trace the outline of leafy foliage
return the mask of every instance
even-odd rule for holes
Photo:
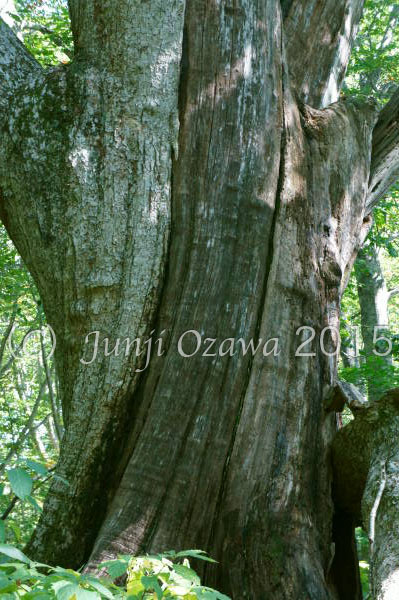
[[[388,0],[366,0],[362,19],[343,89],[343,95],[364,98],[373,96],[381,105],[385,104],[398,87],[399,77],[399,4]],[[342,301],[341,336],[343,353],[339,373],[340,377],[357,385],[366,395],[368,383],[372,381],[373,389],[381,392],[392,387],[399,387],[399,296],[392,296],[389,302],[389,323],[393,348],[392,356],[388,360],[375,356],[367,356],[364,350],[360,333],[362,317],[359,301],[356,277],[353,272]],[[399,188],[397,183],[373,211],[374,225],[368,237],[367,246],[370,252],[380,249],[382,271],[389,290],[399,288],[399,212],[398,208]],[[368,539],[362,530],[357,529],[356,536],[360,561],[360,574],[364,597],[368,597],[369,591]],[[347,412],[343,416],[344,424],[351,418]]]
[[[47,379],[42,357],[39,331],[43,324],[43,315],[38,294],[32,279],[10,241],[3,227],[0,227],[0,274],[2,284],[0,288],[0,432],[2,443],[0,454],[0,542],[9,541],[24,543],[30,535],[40,512],[58,454],[59,437],[55,429],[54,416],[61,430],[60,410],[57,399],[53,407],[50,396],[50,386],[56,398],[52,364],[48,365],[51,379]],[[48,341],[43,346],[48,352]]]
[[[22,39],[27,48],[43,66],[55,65],[61,62],[68,63],[73,55],[72,37],[67,2],[66,0],[14,0],[15,11],[9,14],[13,21],[13,29]]]
[[[108,571],[108,577],[96,577],[60,567],[53,567],[32,561],[16,548],[5,544],[0,544],[0,593],[4,600],[22,598],[26,600],[36,599],[79,600],[121,599],[144,600],[168,598],[178,600],[230,600],[228,597],[210,588],[201,586],[200,579],[188,562],[188,557],[213,562],[203,551],[191,550],[183,552],[170,552],[154,556],[143,556],[139,557],[121,556],[117,559],[103,563],[100,567]],[[114,580],[125,575],[127,584],[123,587],[115,584]]]
[[[398,208],[399,196],[399,184],[396,184],[390,191],[388,195],[381,204],[376,207],[373,212],[374,222],[374,226],[368,238],[369,242],[376,247],[385,249],[388,255],[392,258],[397,258],[399,255],[399,212]]]
[[[386,0],[366,0],[363,15],[344,86],[344,94],[363,98],[372,95],[383,105],[397,88],[399,77],[399,4]],[[362,346],[360,330],[362,319],[358,296],[358,286],[354,272],[352,274],[342,304],[341,335],[343,351],[352,357],[351,361],[345,360],[340,369],[340,377],[357,385],[366,392],[368,382],[373,381],[373,389],[382,391],[399,385],[399,356],[398,352],[399,320],[399,305],[397,296],[391,296],[389,307],[389,322],[393,344],[393,351],[389,361],[377,356],[367,356]],[[399,192],[399,184],[393,186],[387,195],[373,211],[374,225],[368,237],[364,250],[371,252],[381,249],[382,268],[388,289],[396,289],[399,285],[399,267],[397,259],[399,255],[399,212],[398,208]]]
[[[396,89],[399,78],[399,5],[387,0],[366,0],[363,16],[352,54],[344,87],[344,93],[361,97],[373,96],[382,104],[389,98]]]

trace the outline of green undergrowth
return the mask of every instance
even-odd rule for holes
[[[189,559],[198,559],[210,562],[215,562],[201,550],[190,550],[182,552],[167,552],[163,554],[134,557],[128,556],[120,556],[115,560],[108,561],[99,565],[99,569],[106,574],[97,576],[59,567],[53,567],[32,561],[16,547],[6,544],[0,544],[0,595],[3,600],[10,600],[18,598],[41,600],[51,599],[62,600],[98,600],[103,599],[160,600],[164,598],[187,600],[230,600],[228,597],[210,588],[201,585],[200,578],[190,566]],[[115,583],[121,581],[125,581],[125,585]]]

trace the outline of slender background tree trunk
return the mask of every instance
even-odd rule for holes
[[[389,338],[389,317],[388,304],[390,296],[383,274],[377,248],[369,247],[359,252],[355,265],[355,269],[361,312],[361,328],[363,341],[364,359],[369,368],[370,374],[367,381],[367,388],[369,401],[375,399],[385,391],[380,382],[375,377],[373,373],[373,367],[378,369],[378,359],[383,364],[392,365],[392,358],[389,354],[381,359],[377,358],[374,352],[385,353],[386,347],[378,348],[375,341],[378,337],[385,336]]]

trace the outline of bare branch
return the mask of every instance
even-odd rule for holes
[[[55,427],[54,420],[52,417],[52,415],[48,415],[44,422],[47,432],[49,438],[54,450],[59,451],[59,441]]]
[[[388,295],[388,300],[390,300],[395,296],[399,294],[399,287],[398,287],[388,290],[389,297]]]
[[[21,447],[29,433],[32,427],[44,393],[45,387],[45,381],[43,381],[40,386],[38,394],[31,412],[27,421],[19,435],[17,440],[11,447],[2,464],[0,464],[0,475],[4,472],[5,468],[9,462],[19,451]]]
[[[44,343],[42,335],[40,336],[41,344],[41,352],[43,364],[45,371],[47,385],[50,399],[52,415],[58,439],[62,439],[62,429],[58,419],[57,408],[55,399],[50,370],[48,365]]]
[[[15,302],[12,314],[9,320],[6,330],[0,343],[0,365],[2,364],[6,347],[7,341],[12,331],[15,322],[16,314],[17,302]],[[1,369],[0,373],[0,377],[1,377],[3,373]]]
[[[381,475],[380,482],[377,494],[374,503],[370,512],[369,525],[369,536],[370,548],[370,552],[372,555],[374,551],[375,529],[375,524],[377,513],[381,500],[386,484],[386,463],[387,463],[386,459],[381,461]]]

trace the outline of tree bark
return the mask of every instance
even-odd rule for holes
[[[340,300],[350,269],[370,227],[367,205],[373,128],[376,118],[375,106],[336,101],[362,6],[362,0],[310,2],[291,0],[283,2],[243,0],[230,4],[209,0],[142,3],[123,0],[113,3],[70,0],[76,57],[72,65],[43,74],[2,25],[0,44],[0,81],[7,88],[9,56],[18,51],[26,68],[1,123],[5,136],[0,147],[0,215],[40,288],[48,321],[57,333],[57,362],[66,428],[57,472],[70,483],[54,480],[28,552],[38,559],[78,567],[91,556],[91,565],[116,554],[190,547],[205,548],[222,563],[206,569],[205,578],[235,598],[320,600],[340,597],[329,573],[333,558],[330,444],[335,432],[335,417],[323,404],[335,384]],[[92,364],[84,337],[95,330],[113,348],[118,338],[163,337],[163,356],[154,355],[147,370],[145,352],[105,356],[103,350]],[[178,349],[182,333],[192,330],[201,335],[201,351],[195,353],[195,334],[185,336],[186,359]],[[279,338],[279,355],[264,356],[261,349],[268,338]],[[302,326],[313,327],[316,338],[296,357],[296,350],[310,335]],[[243,352],[240,338],[247,344],[264,340],[259,353]],[[231,354],[226,350],[228,338],[235,339]],[[297,57],[306,54],[306,68]],[[201,354],[216,339],[207,356]]]
[[[372,598],[376,600],[393,600],[397,595],[399,576],[399,548],[397,536],[398,512],[398,478],[399,460],[397,446],[399,419],[399,390],[395,389],[388,392],[356,414],[355,419],[336,436],[333,446],[333,462],[335,470],[335,495],[338,506],[353,518],[355,524],[361,524],[368,534],[370,543],[370,559]]]
[[[397,180],[399,176],[399,129],[398,125],[399,113],[399,90],[397,90],[390,100],[385,106],[381,112],[373,134],[373,144],[372,161],[370,179],[370,191],[368,201],[368,205],[370,210]]]
[[[167,7],[161,0],[150,6],[128,2],[104,6],[102,2],[71,2],[71,14],[77,54],[74,64],[44,73],[2,23],[0,43],[0,69],[2,85],[8,97],[7,111],[2,113],[3,137],[1,147],[1,217],[36,281],[48,319],[57,336],[57,369],[60,382],[66,431],[61,448],[58,470],[69,483],[68,487],[60,480],[53,484],[47,519],[57,525],[45,542],[39,526],[36,543],[43,549],[58,545],[58,527],[79,537],[79,548],[64,556],[60,546],[55,560],[78,564],[90,550],[92,539],[102,519],[107,501],[106,484],[112,480],[116,458],[121,452],[131,410],[131,396],[136,386],[143,357],[130,352],[126,359],[104,358],[89,365],[82,364],[85,335],[94,330],[111,339],[124,338],[133,330],[135,337],[146,337],[151,331],[165,267],[170,227],[171,160],[177,146],[178,80],[184,4],[178,0]],[[13,62],[21,64],[21,84],[8,85]]]

